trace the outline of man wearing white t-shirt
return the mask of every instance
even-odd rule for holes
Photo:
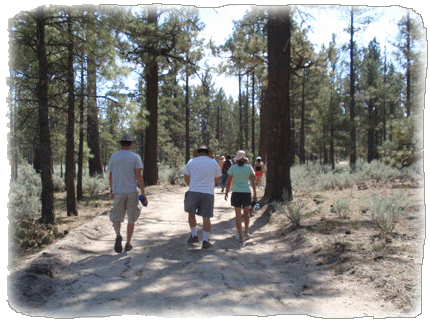
[[[187,164],[184,169],[185,181],[189,187],[189,191],[185,193],[184,209],[189,215],[188,219],[191,231],[191,235],[187,242],[190,243],[195,243],[199,241],[198,239],[196,225],[196,214],[202,216],[203,220],[203,239],[202,248],[208,248],[212,245],[209,241],[209,237],[211,226],[210,218],[213,217],[214,203],[214,189],[222,175],[220,168],[217,162],[211,158],[212,152],[206,145],[201,145],[194,151],[193,158]]]

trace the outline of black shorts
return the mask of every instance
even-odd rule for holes
[[[251,204],[251,193],[233,192],[231,196],[231,206],[239,208],[240,208],[252,205]]]

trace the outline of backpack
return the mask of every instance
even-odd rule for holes
[[[228,171],[231,166],[231,164],[230,160],[226,160],[223,165],[222,172],[223,173],[227,173]]]

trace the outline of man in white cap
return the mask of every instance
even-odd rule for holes
[[[140,188],[141,193],[145,198],[144,204],[147,203],[143,179],[142,174],[143,164],[139,155],[131,151],[131,145],[135,142],[128,134],[124,134],[118,142],[121,145],[122,149],[111,156],[108,166],[109,176],[109,180],[111,191],[111,197],[114,201],[113,206],[110,212],[110,219],[113,223],[114,228],[116,235],[114,249],[117,253],[121,253],[123,249],[122,244],[122,237],[120,233],[121,223],[124,221],[126,212],[128,216],[127,235],[127,240],[124,250],[129,252],[132,248],[131,241],[135,224],[140,215],[141,207],[139,200],[139,193],[138,188]]]
[[[211,226],[210,220],[213,216],[214,204],[214,189],[218,182],[222,174],[219,165],[215,160],[211,158],[212,152],[206,145],[201,145],[193,152],[193,158],[187,164],[184,169],[185,181],[189,187],[188,193],[186,191],[184,202],[184,209],[189,215],[188,219],[191,231],[191,235],[187,242],[192,243],[199,242],[197,234],[195,214],[202,216],[203,220],[203,239],[202,248],[208,248],[212,245],[209,241],[209,237]]]

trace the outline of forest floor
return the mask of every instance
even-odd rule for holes
[[[201,218],[197,218],[200,243],[192,245],[186,243],[190,233],[186,214],[183,210],[183,198],[187,188],[182,186],[156,186],[147,188],[149,206],[143,209],[132,240],[133,250],[118,254],[113,251],[114,232],[109,219],[109,205],[108,194],[103,195],[96,203],[90,204],[76,217],[57,216],[60,223],[71,230],[68,235],[37,251],[24,253],[10,271],[8,279],[8,305],[16,312],[31,316],[66,318],[133,314],[160,317],[208,317],[241,315],[264,316],[292,314],[326,318],[385,317],[417,317],[422,313],[422,292],[421,288],[425,223],[423,193],[423,187],[399,182],[384,184],[369,181],[364,187],[311,193],[295,197],[306,201],[306,216],[299,227],[293,226],[284,215],[272,212],[270,206],[264,206],[250,218],[250,231],[252,238],[242,243],[238,242],[233,210],[219,188],[215,188],[215,210],[210,239],[214,246],[202,250]],[[374,191],[400,190],[412,198],[414,204],[389,237],[383,238],[361,202],[364,195]],[[334,201],[347,195],[352,199],[353,210],[347,218],[338,217],[330,211]],[[258,195],[263,196],[265,188],[259,188]],[[124,245],[126,233],[124,224],[122,231]]]

